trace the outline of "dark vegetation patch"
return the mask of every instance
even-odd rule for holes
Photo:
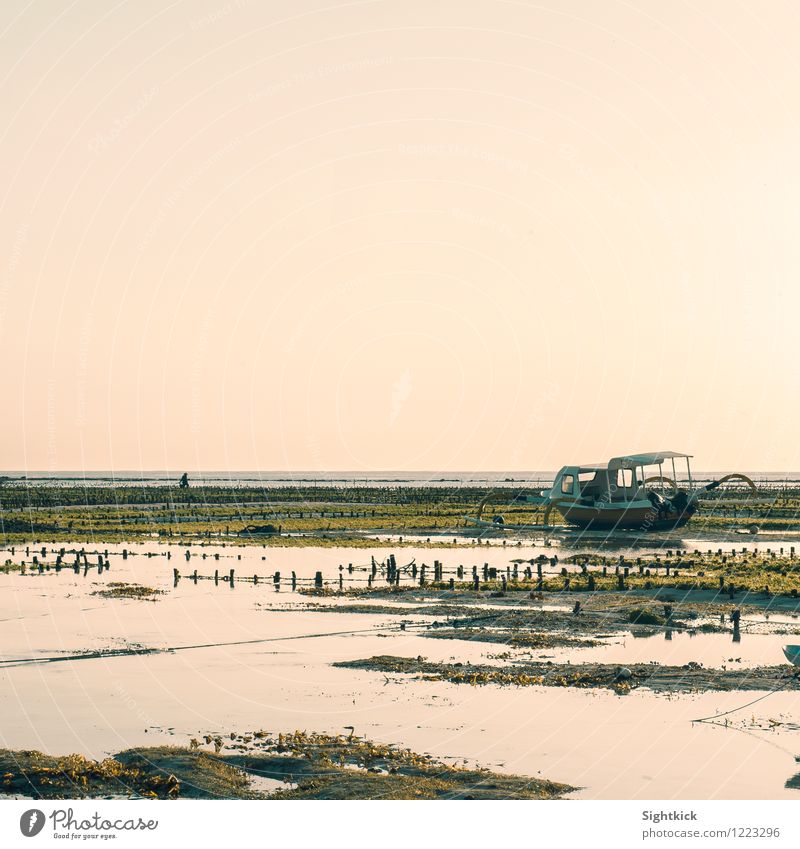
[[[43,799],[96,798],[108,795],[166,799],[188,798],[365,799],[552,799],[576,789],[567,785],[530,777],[494,773],[487,770],[451,766],[408,750],[349,736],[335,736],[297,731],[272,737],[261,731],[246,735],[230,734],[225,744],[221,736],[205,735],[206,744],[214,746],[215,754],[201,750],[201,741],[193,740],[190,748],[162,747],[132,749],[99,762],[76,755],[55,758],[38,752],[0,750],[0,792]],[[269,793],[258,792],[257,776],[286,783],[286,788]]]
[[[738,670],[708,669],[694,662],[680,667],[655,664],[633,664],[627,667],[611,664],[576,664],[545,662],[522,662],[503,667],[464,663],[447,663],[429,662],[421,657],[375,656],[367,659],[337,662],[336,667],[413,675],[423,680],[440,681],[476,686],[491,684],[507,686],[543,686],[589,688],[608,688],[622,695],[642,686],[656,692],[695,692],[745,690],[800,689],[800,680],[792,666],[759,667]]]
[[[91,594],[105,598],[112,598],[133,599],[149,601],[157,601],[157,596],[165,594],[165,591],[140,585],[121,582],[111,582],[103,589],[95,591]]]
[[[628,621],[633,624],[652,625],[664,625],[666,621],[665,617],[656,613],[651,610],[640,608],[634,608],[629,611],[627,615]]]
[[[178,798],[254,798],[248,790],[249,778],[239,770],[205,753],[170,747],[158,747],[130,750],[101,761],[92,760],[76,754],[59,757],[47,755],[37,751],[20,751],[0,750],[0,789],[3,793],[23,795],[40,799],[94,798],[112,795],[163,799]]]
[[[439,639],[457,639],[485,643],[501,644],[513,648],[548,649],[559,647],[583,648],[596,646],[600,644],[598,640],[576,638],[556,633],[510,631],[502,628],[492,629],[468,628],[445,628],[428,630],[423,633],[424,637]]]
[[[271,798],[290,799],[544,799],[556,798],[574,789],[568,785],[522,776],[500,774],[481,769],[468,769],[448,765],[410,750],[361,739],[355,736],[328,735],[297,731],[272,738],[262,733],[238,736],[234,746],[241,754],[226,757],[229,761],[254,774],[291,783],[296,786],[275,792]]]

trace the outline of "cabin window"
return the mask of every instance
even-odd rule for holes
[[[575,475],[569,474],[562,477],[561,486],[561,492],[564,494],[573,494],[574,476]]]
[[[600,476],[595,470],[591,471],[580,471],[578,474],[579,492],[582,497],[594,499],[599,498],[604,490]]]
[[[633,486],[633,470],[629,469],[619,469],[617,477],[617,486],[621,488],[629,488]]]

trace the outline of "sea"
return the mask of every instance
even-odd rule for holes
[[[343,470],[263,471],[250,470],[234,471],[188,471],[189,483],[194,486],[219,487],[265,488],[278,486],[391,487],[438,487],[445,488],[468,487],[528,487],[548,486],[554,479],[557,470],[501,471],[383,471]],[[31,485],[51,485],[99,487],[128,486],[160,486],[177,483],[184,471],[157,470],[29,471],[12,470],[0,472],[0,482],[26,481]],[[800,484],[800,472],[746,471],[746,475],[757,483],[792,486]],[[718,479],[729,472],[693,471],[693,481],[703,483]]]

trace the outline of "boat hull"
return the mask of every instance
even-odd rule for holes
[[[592,507],[580,504],[559,504],[555,506],[568,524],[587,529],[610,530],[638,530],[642,532],[668,530],[684,526],[696,511],[688,509],[680,513],[661,514],[651,506],[606,505],[602,507]]]

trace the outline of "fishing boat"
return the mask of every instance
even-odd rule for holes
[[[601,530],[634,530],[640,532],[670,530],[684,526],[697,511],[700,496],[737,477],[746,482],[755,494],[755,484],[742,474],[734,473],[702,486],[694,486],[690,462],[692,455],[673,451],[657,451],[614,457],[607,462],[563,466],[556,475],[552,487],[533,496],[526,496],[525,501],[545,506],[543,529],[551,528],[550,521],[553,509],[561,514],[568,525],[582,529]],[[496,496],[490,492],[479,505],[477,515],[471,522],[487,526],[480,516],[485,504]]]
[[[684,526],[697,511],[699,497],[735,477],[745,481],[755,491],[753,482],[741,474],[734,473],[699,487],[694,486],[690,461],[692,455],[673,451],[658,451],[620,456],[610,459],[607,463],[563,466],[559,471],[550,490],[541,494],[548,507],[545,516],[545,525],[554,507],[569,524],[582,528],[602,529],[670,530]],[[677,472],[680,465],[682,477]]]
[[[696,511],[696,501],[678,483],[676,460],[685,461],[686,477],[691,492],[692,485],[689,455],[671,451],[659,451],[611,458],[608,462],[565,466],[560,469],[550,490],[540,493],[548,507],[545,524],[549,517],[551,509],[555,508],[569,524],[582,528],[659,530],[680,527],[687,523]],[[665,476],[663,466],[667,461],[672,469],[672,477]]]
[[[784,654],[788,661],[794,665],[800,666],[800,645],[788,645],[783,647]]]

